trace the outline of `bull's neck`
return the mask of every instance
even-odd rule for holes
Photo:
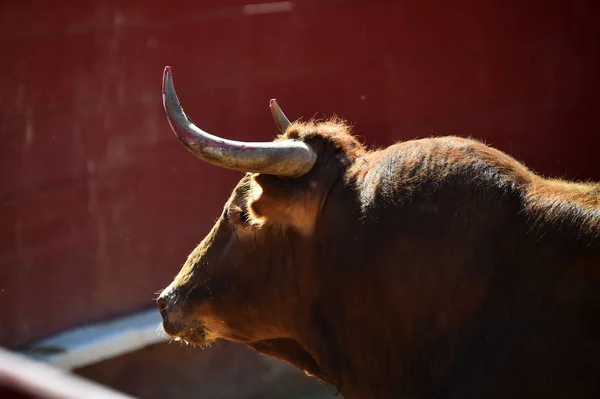
[[[348,194],[348,187],[341,185],[333,188],[332,195],[339,199],[336,203],[325,206],[320,218],[310,252],[311,275],[315,277],[311,291],[315,293],[305,304],[303,316],[295,321],[296,338],[311,355],[319,366],[324,380],[336,388],[347,398],[352,398],[351,394],[364,391],[367,398],[372,387],[362,387],[358,385],[368,379],[359,377],[354,367],[358,356],[362,358],[363,353],[356,350],[366,347],[360,340],[375,341],[378,333],[367,326],[360,325],[363,316],[352,307],[364,298],[365,292],[371,290],[366,285],[365,275],[369,253],[369,235],[368,229],[361,229],[360,211],[355,198]],[[345,195],[340,195],[340,191],[346,191]],[[365,307],[373,305],[365,303]]]

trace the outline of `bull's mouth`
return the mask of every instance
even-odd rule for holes
[[[217,339],[216,335],[206,328],[201,326],[190,328],[186,328],[174,331],[168,324],[163,323],[162,325],[165,332],[173,341],[188,345],[201,346],[209,345]]]

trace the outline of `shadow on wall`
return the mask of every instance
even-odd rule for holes
[[[261,355],[239,344],[219,340],[204,350],[174,343],[161,343],[89,366],[74,370],[79,375],[141,399],[192,398],[238,398],[242,399],[259,398],[269,399],[282,398],[294,399],[305,398],[311,399],[332,398],[335,393],[334,389],[307,376],[296,368],[281,361]]]

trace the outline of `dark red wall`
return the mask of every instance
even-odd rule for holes
[[[418,2],[301,0],[283,4],[281,13],[258,13],[244,1],[128,1],[106,0],[49,2],[9,0],[0,2],[0,48],[2,56],[0,87],[0,345],[18,345],[82,323],[101,320],[152,305],[153,292],[168,284],[190,251],[211,226],[239,175],[204,164],[185,151],[170,132],[161,104],[160,81],[164,65],[172,65],[178,94],[188,114],[206,130],[236,139],[269,140],[274,134],[267,101],[275,96],[290,118],[338,114],[355,124],[355,132],[369,144],[384,145],[397,140],[441,134],[472,135],[510,153],[540,173],[569,178],[600,180],[597,139],[600,107],[600,16],[593,1],[422,1]]]

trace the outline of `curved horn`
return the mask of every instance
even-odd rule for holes
[[[302,141],[290,140],[271,142],[242,142],[224,139],[210,134],[197,127],[185,114],[176,94],[172,80],[171,68],[168,66],[164,68],[162,88],[163,105],[170,125],[177,138],[183,143],[188,150],[201,159],[214,165],[237,171],[259,173],[289,177],[299,177],[310,171],[317,159],[317,155],[311,147]]]
[[[270,107],[273,118],[276,125],[279,128],[281,132],[285,132],[288,127],[291,123],[285,115],[277,103],[275,99],[270,99]]]

